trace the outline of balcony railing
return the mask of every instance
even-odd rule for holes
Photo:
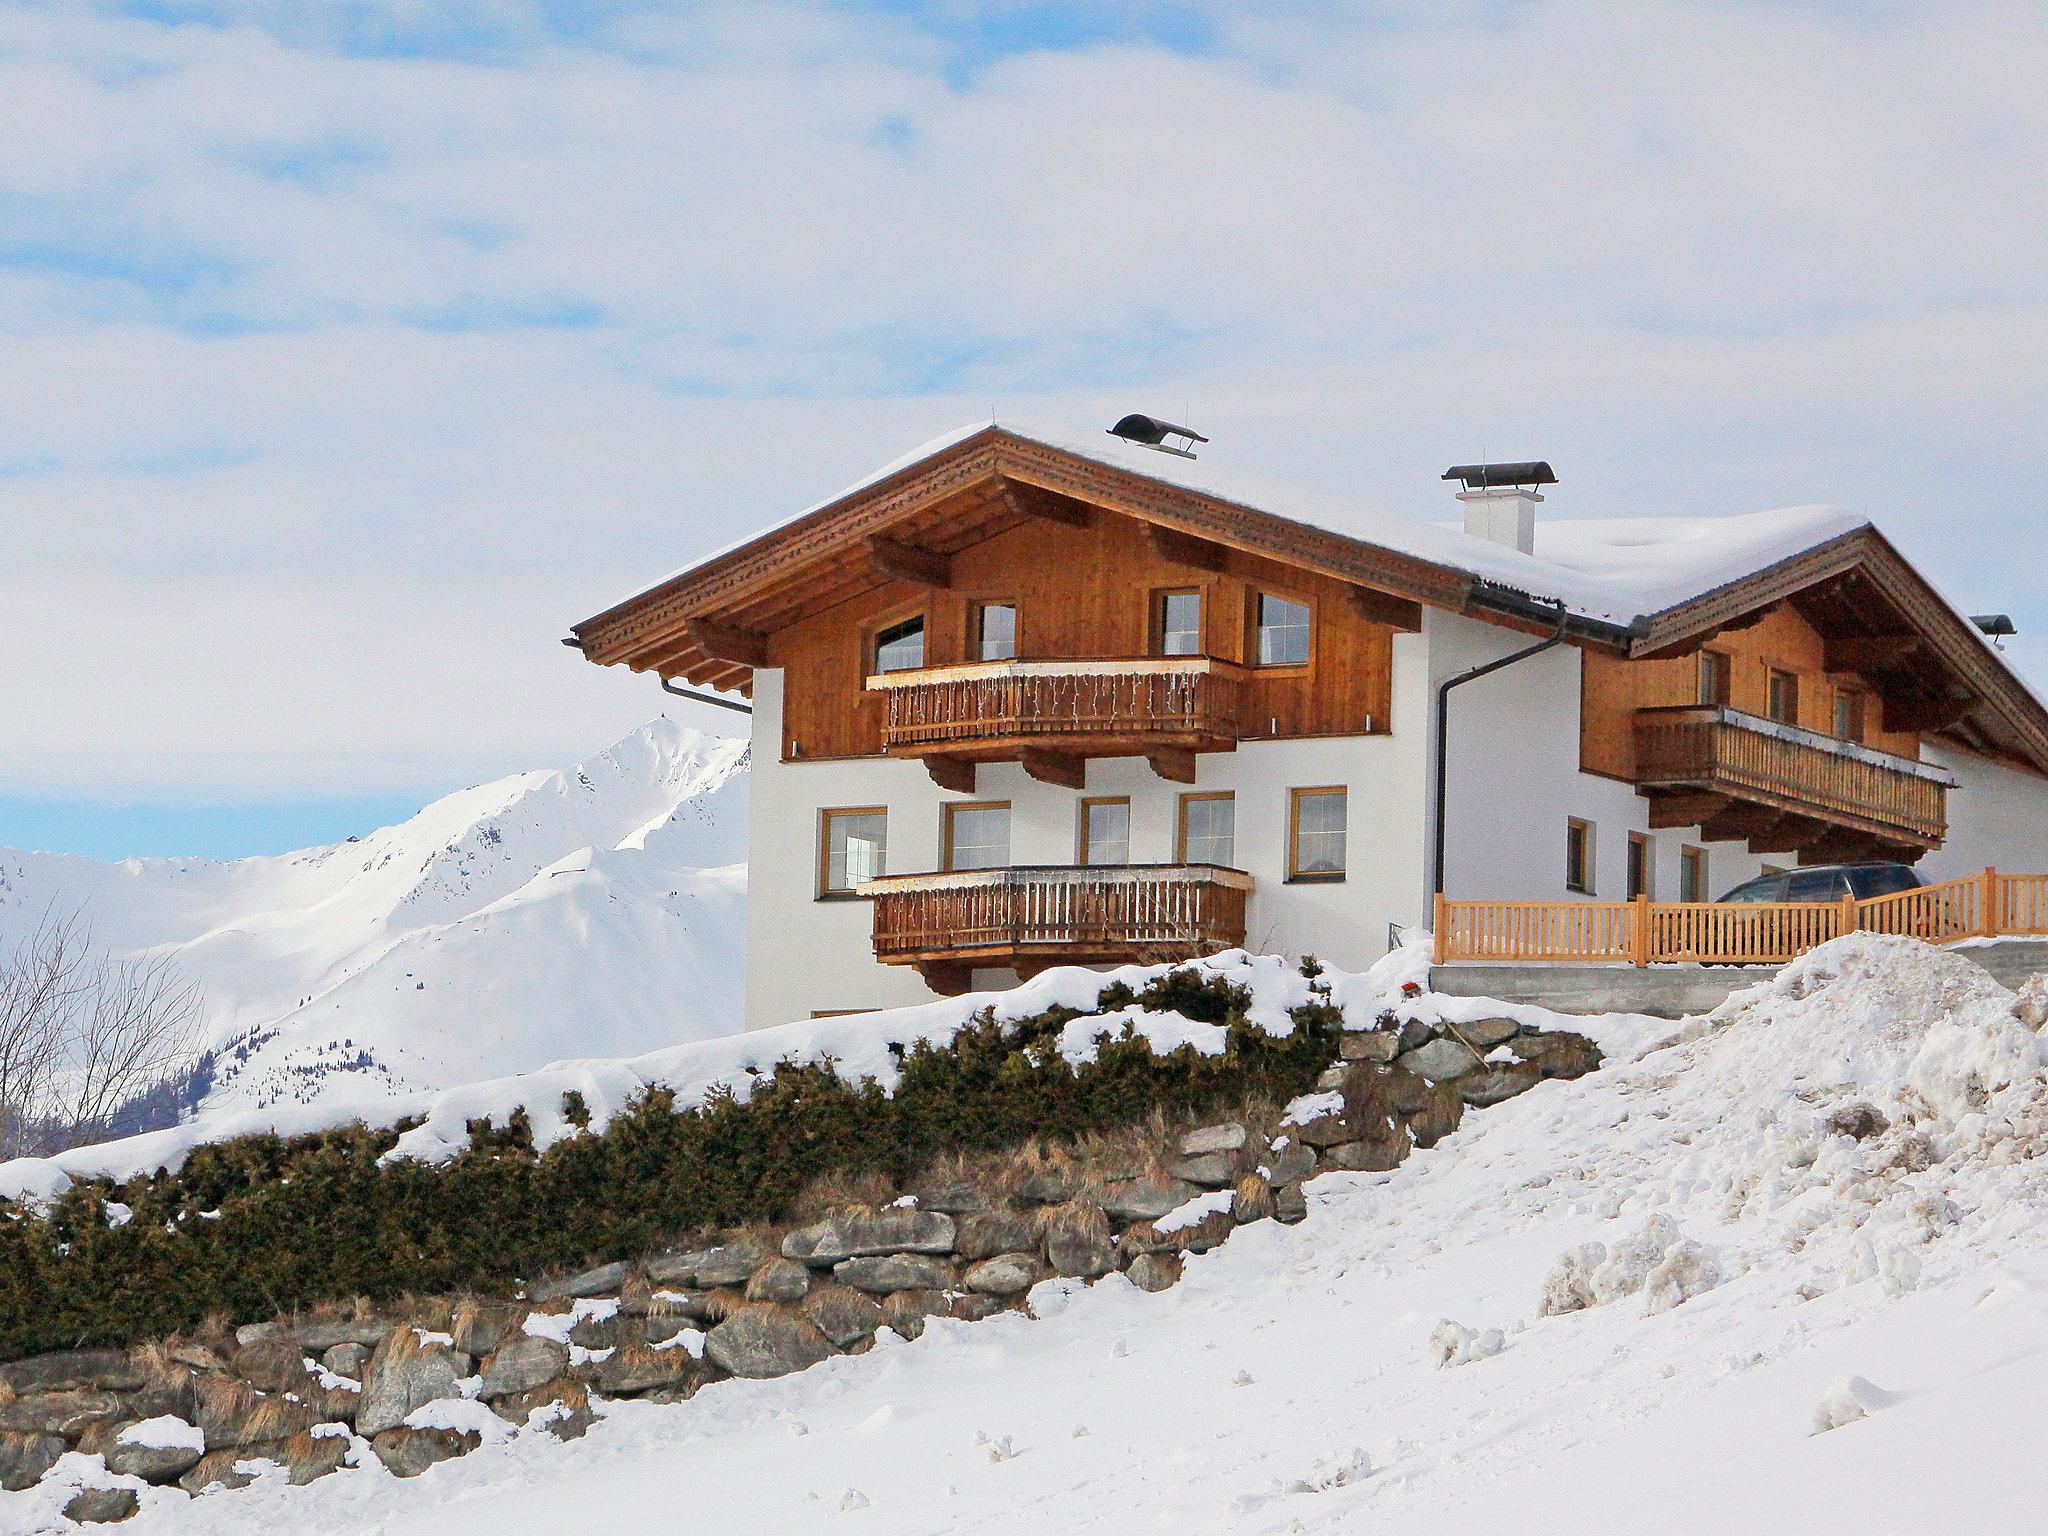
[[[874,950],[879,961],[900,964],[955,964],[1072,963],[1185,958],[1239,946],[1245,940],[1247,899],[1253,878],[1238,870],[1212,865],[1043,866],[884,877],[861,884],[859,892],[874,898]]]
[[[1717,706],[1639,709],[1635,716],[1636,781],[1640,787],[1693,787],[1902,842],[1937,847],[1946,835],[1945,795],[1955,780],[1942,769],[1857,744]]]
[[[1235,744],[1245,690],[1243,668],[1208,657],[1093,660],[985,662],[870,676],[865,687],[886,694],[884,746],[897,753],[984,747],[1008,742],[1054,747],[1083,754],[1119,746],[1136,751],[1150,744],[1203,748]]]

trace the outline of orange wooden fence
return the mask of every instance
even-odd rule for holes
[[[1638,966],[1675,962],[1779,964],[1847,932],[1862,931],[1916,937],[1937,945],[1970,937],[2048,935],[2048,875],[2006,875],[1990,868],[1978,875],[1878,897],[1818,903],[1659,903],[1643,898],[1622,902],[1435,900],[1435,962],[1476,961],[1627,963]]]

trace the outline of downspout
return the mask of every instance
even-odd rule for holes
[[[1445,680],[1438,686],[1434,726],[1435,746],[1434,782],[1435,796],[1431,899],[1443,894],[1447,835],[1447,800],[1448,702],[1452,690],[1556,647],[1564,641],[1567,624],[1567,609],[1561,600],[1556,606],[1555,632],[1545,640]]]

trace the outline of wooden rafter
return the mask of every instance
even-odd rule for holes
[[[693,618],[685,622],[684,631],[690,643],[707,658],[749,667],[768,666],[768,638],[760,632],[703,618]]]
[[[1354,612],[1367,621],[1384,625],[1398,632],[1415,633],[1421,629],[1421,605],[1417,602],[1369,587],[1348,583],[1344,589],[1345,595]]]
[[[951,556],[881,535],[873,535],[866,542],[867,551],[876,569],[887,577],[938,589],[951,587]]]
[[[1156,555],[1164,561],[1210,572],[1220,572],[1226,568],[1228,551],[1218,544],[1155,523],[1147,522],[1143,525],[1145,538]]]
[[[1923,649],[1924,642],[1919,635],[1911,633],[1881,634],[1824,637],[1824,667],[1831,672],[1852,672],[1866,675],[1907,661]]]

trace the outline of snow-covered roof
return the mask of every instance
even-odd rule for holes
[[[983,432],[993,430],[1248,508],[1320,528],[1481,578],[1549,602],[1563,601],[1574,614],[1623,625],[1674,606],[1866,525],[1863,518],[1831,506],[1802,506],[1715,518],[1537,519],[1537,551],[1532,555],[1465,532],[1461,525],[1418,521],[1373,510],[1338,497],[1217,468],[1212,461],[1180,459],[1109,435],[1077,436],[993,418],[966,424],[918,446],[796,514],[671,573],[658,587],[866,490]]]

